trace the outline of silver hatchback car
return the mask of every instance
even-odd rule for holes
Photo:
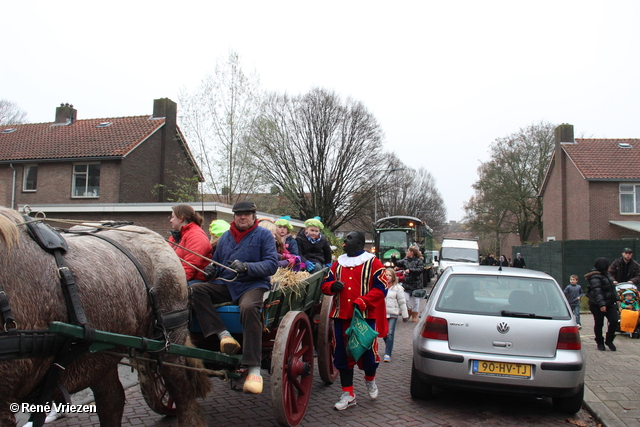
[[[512,394],[525,394],[551,397],[556,410],[566,413],[574,413],[580,410],[583,398],[586,357],[582,348],[578,328],[568,304],[558,283],[548,274],[527,269],[480,266],[453,266],[443,272],[421,313],[421,317],[413,333],[413,359],[410,390],[412,398],[423,399],[431,396],[433,386],[457,388]]]

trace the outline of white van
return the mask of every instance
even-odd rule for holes
[[[442,242],[440,253],[438,271],[440,275],[448,266],[465,264],[463,265],[479,265],[479,248],[477,240],[455,239],[445,238]]]

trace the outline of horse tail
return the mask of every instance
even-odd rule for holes
[[[208,376],[201,371],[187,369],[186,373],[189,380],[188,382],[194,389],[196,397],[201,398],[205,398],[208,393],[212,390],[211,382]],[[205,368],[202,359],[186,358],[186,365],[190,367],[201,368]],[[188,336],[184,345],[194,347],[189,337]]]
[[[11,219],[16,217],[15,211],[10,210],[5,208],[0,208],[0,240],[3,241],[8,251],[10,249],[19,242],[19,231],[16,223]]]

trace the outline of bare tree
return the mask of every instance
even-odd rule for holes
[[[537,197],[550,161],[554,145],[554,133],[555,125],[544,122],[532,125],[506,137],[496,139],[491,148],[491,158],[478,168],[479,178],[474,184],[475,196],[465,205],[466,219],[471,228],[479,234],[495,233],[498,238],[500,233],[518,233],[522,244],[528,241],[532,231],[537,230],[539,236],[542,236],[542,201]]]
[[[19,106],[15,103],[5,99],[0,99],[0,125],[5,125],[22,124],[26,122],[27,114],[26,112],[19,108]]]
[[[189,140],[193,142],[194,154],[206,178],[206,190],[218,195],[218,200],[228,203],[233,203],[248,193],[256,192],[262,185],[260,172],[255,166],[248,148],[248,137],[251,123],[258,112],[262,96],[257,73],[245,74],[241,67],[239,54],[230,50],[226,61],[221,58],[217,62],[214,74],[206,76],[196,90],[190,94],[183,89],[179,97],[181,107],[180,124]]]
[[[255,121],[252,134],[254,154],[270,181],[277,186],[298,210],[297,214],[302,218],[321,216],[324,224],[333,230],[366,212],[374,185],[372,181],[383,163],[381,157],[382,131],[376,119],[362,103],[348,98],[344,103],[336,93],[316,87],[304,95],[294,97],[274,94],[270,96],[264,106],[262,115]]]
[[[393,153],[389,156],[389,162],[378,184],[377,195],[377,202],[378,218],[386,216],[401,215],[414,216],[424,221],[440,235],[446,222],[446,209],[443,199],[436,186],[435,177],[423,167],[416,170],[405,165]]]

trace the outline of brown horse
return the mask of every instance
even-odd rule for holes
[[[76,281],[80,298],[90,326],[95,329],[127,335],[155,338],[153,317],[144,282],[132,261],[119,250],[101,239],[85,235],[62,233],[69,247],[64,257]],[[4,289],[18,327],[22,330],[46,330],[51,321],[68,321],[68,315],[54,257],[42,249],[28,234],[24,225],[17,225],[25,220],[15,211],[0,206],[0,286]],[[133,226],[126,226],[116,230],[106,230],[98,232],[127,248],[142,266],[157,293],[161,312],[166,313],[188,307],[188,294],[186,280],[181,263],[171,248],[160,235],[145,228]],[[93,392],[101,426],[120,426],[125,402],[125,394],[119,379],[117,367],[120,357],[99,352],[81,354],[62,374],[59,381],[71,394],[89,387]],[[54,357],[5,360],[0,361],[0,426],[16,426],[16,420],[9,408],[10,404],[26,401],[45,375]],[[179,424],[186,426],[205,426],[204,420],[196,398],[205,397],[211,386],[208,377],[202,372],[163,365],[160,375],[175,404]],[[188,332],[186,326],[173,330],[170,336],[173,343],[182,344],[188,343]],[[165,355],[164,361],[196,367],[200,362],[176,356]],[[149,386],[149,378],[141,378],[141,387]],[[139,375],[149,375],[147,369],[139,371]]]

